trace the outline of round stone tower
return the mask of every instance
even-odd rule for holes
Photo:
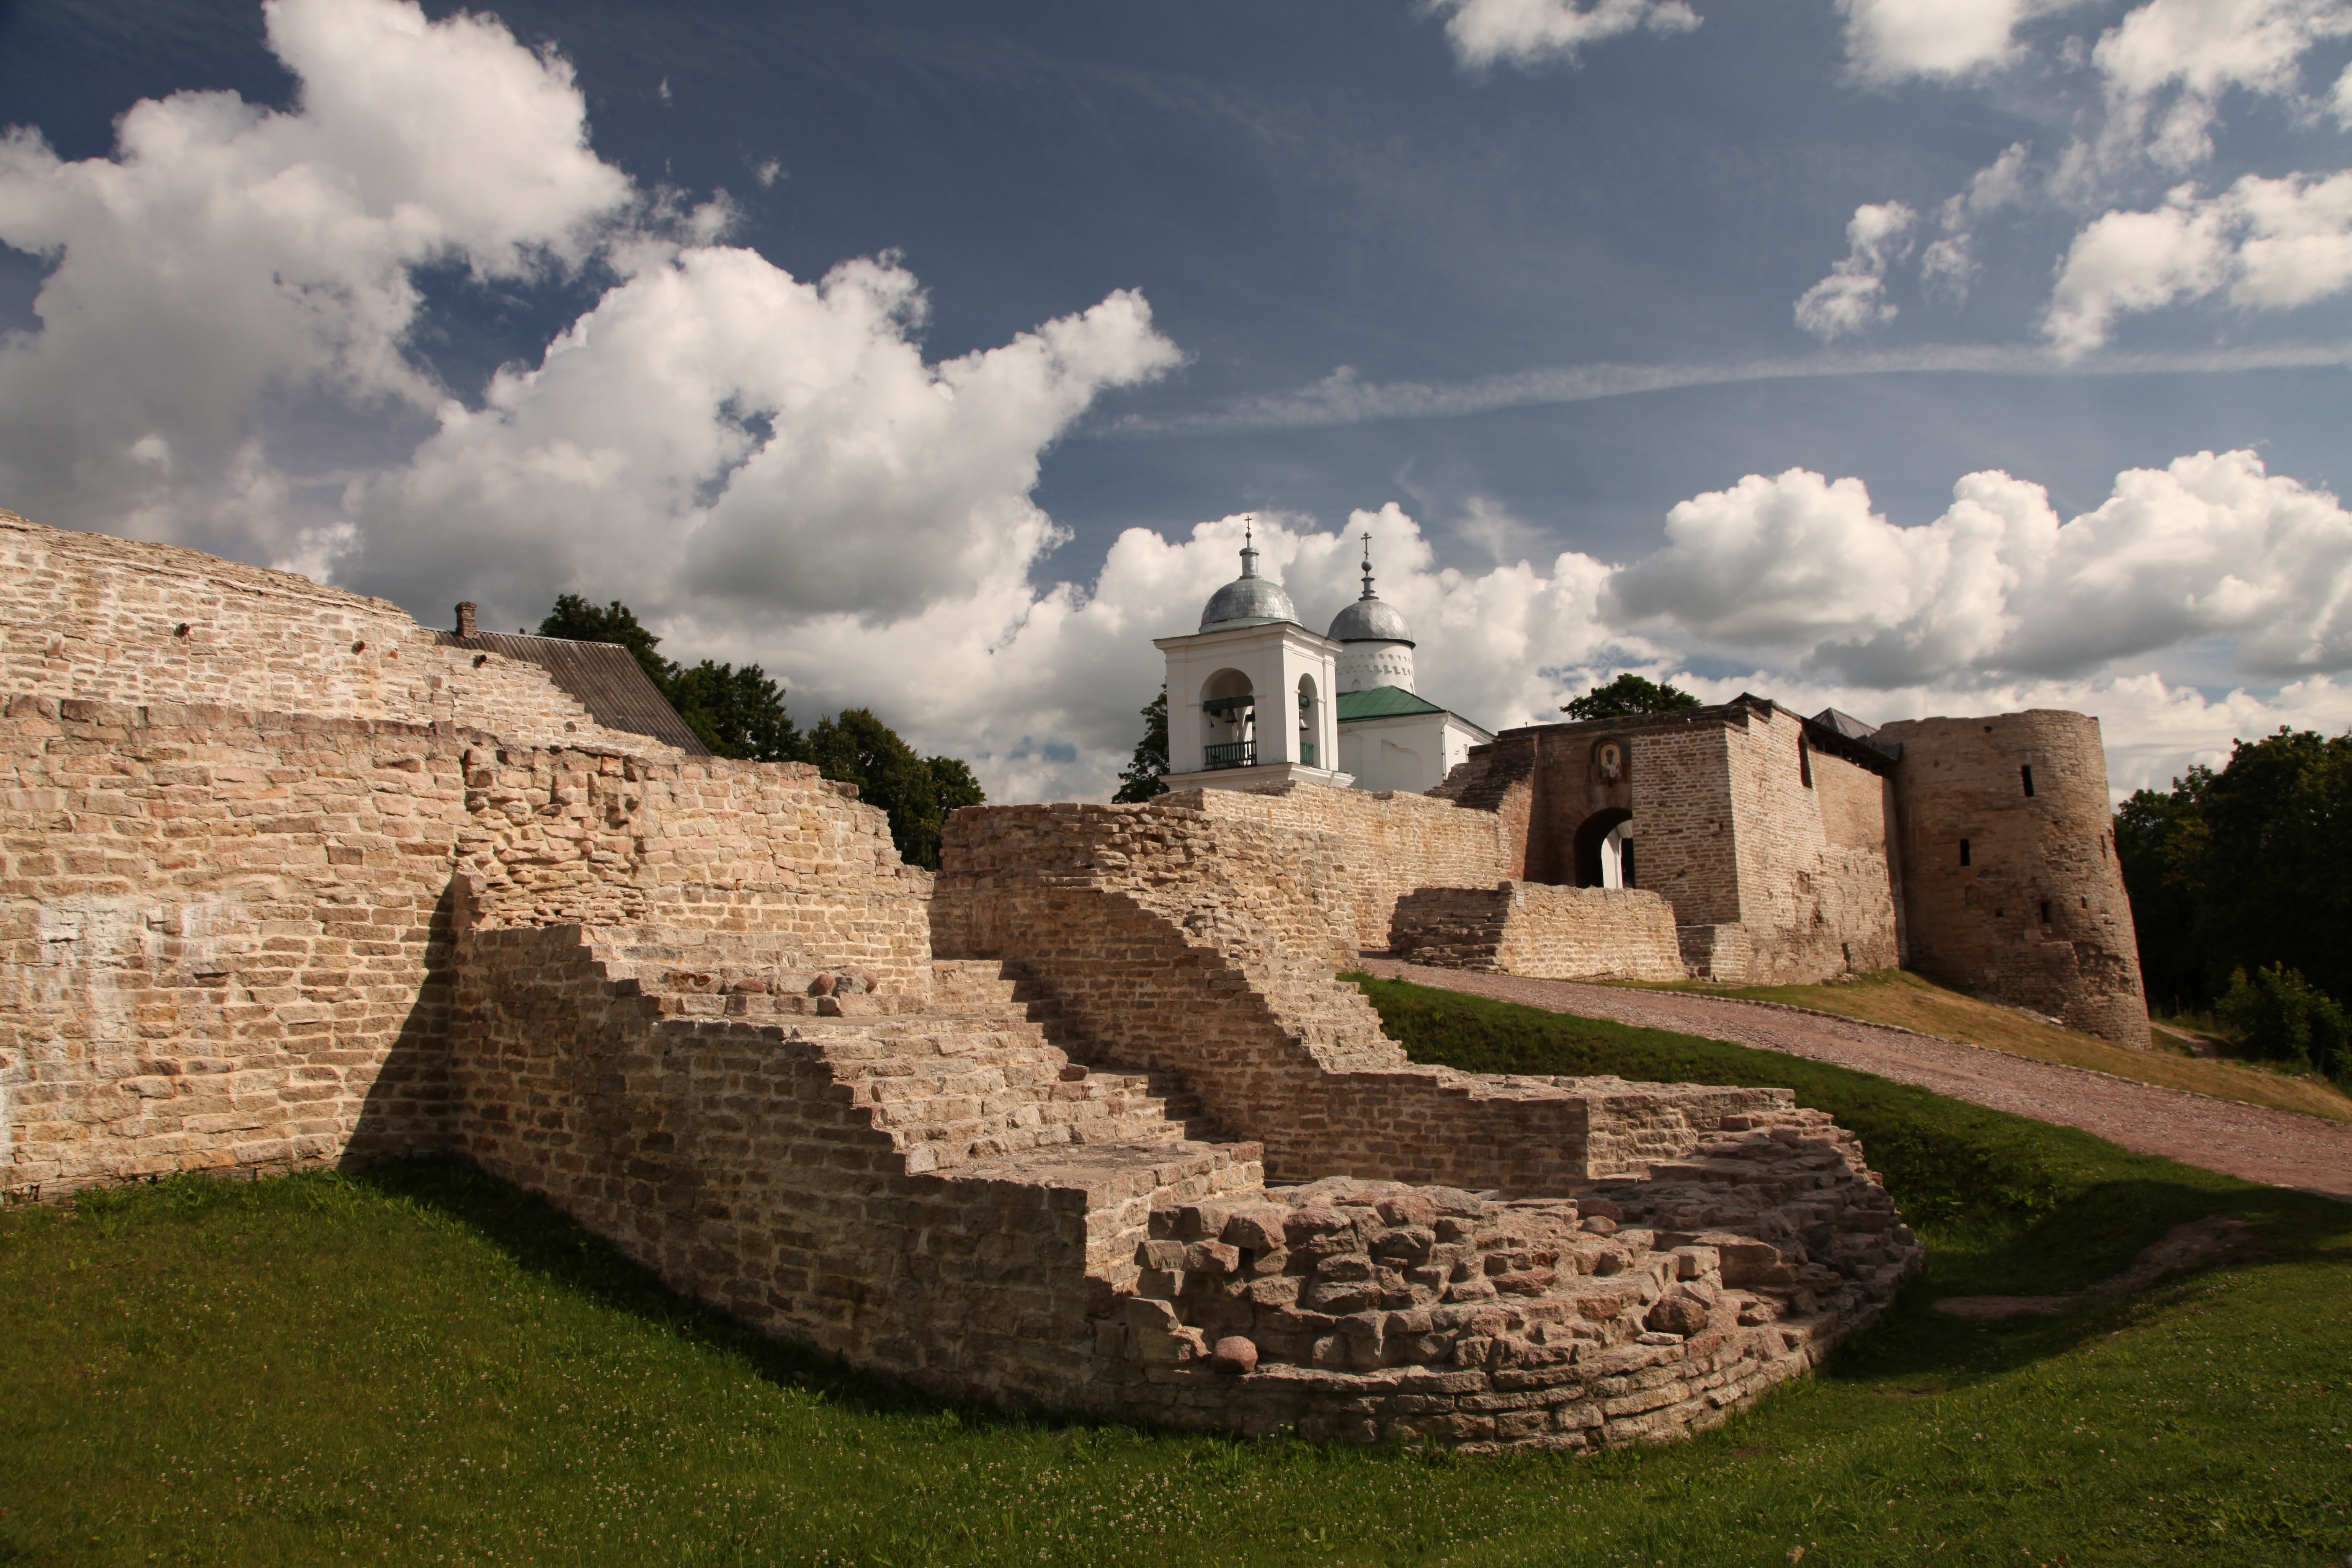
[[[2096,719],[2072,711],[2032,710],[1988,718],[1906,720],[1882,726],[1874,739],[1904,746],[1895,776],[1908,966],[1948,984],[2061,1019],[2071,1026],[2137,1048],[2149,1039],[2132,915],[2116,852],[2104,752]]]

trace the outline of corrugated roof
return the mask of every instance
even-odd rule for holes
[[[546,670],[558,686],[579,701],[603,728],[649,737],[695,756],[712,754],[662,694],[627,648],[616,644],[585,642],[534,636],[486,633],[465,636],[440,630],[435,635],[439,645],[492,653],[536,664]]]
[[[1362,690],[1340,693],[1338,699],[1338,719],[1340,722],[1378,718],[1441,713],[1449,711],[1405,689],[1391,686],[1382,686]]]

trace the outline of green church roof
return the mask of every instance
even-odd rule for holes
[[[1342,723],[1361,720],[1448,712],[1413,693],[1393,686],[1382,686],[1362,690],[1341,693],[1338,698],[1338,721]]]

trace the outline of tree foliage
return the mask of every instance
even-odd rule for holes
[[[2341,1082],[2352,1081],[2352,1026],[2343,1006],[2305,981],[2301,973],[2283,965],[2259,967],[2251,977],[2243,968],[2235,971],[2215,1011],[2235,1034],[2238,1048],[2248,1056],[2319,1073]]]
[[[807,742],[784,708],[782,689],[757,664],[738,668],[707,659],[690,668],[677,665],[665,694],[687,722],[715,755],[763,762],[807,761]]]
[[[937,869],[945,816],[958,806],[984,804],[986,796],[967,765],[959,759],[945,757],[922,758],[872,711],[860,708],[821,719],[808,737],[810,756],[824,777],[856,784],[862,801],[886,811],[900,857],[908,863]]]
[[[1665,683],[1654,682],[1632,672],[1625,672],[1563,706],[1561,710],[1576,721],[1601,719],[1683,710],[1701,707],[1701,699]]]
[[[813,763],[824,777],[857,785],[861,801],[885,810],[901,859],[937,869],[944,819],[959,806],[986,804],[985,793],[965,762],[947,755],[923,758],[868,710],[860,707],[822,719],[813,731],[801,731],[785,709],[783,689],[754,663],[740,667],[707,659],[689,667],[668,660],[656,652],[661,639],[642,626],[628,607],[617,600],[602,608],[575,595],[562,595],[538,629],[541,636],[626,646],[663,695],[714,755],[739,760]]]
[[[2335,738],[2284,729],[2255,742],[2238,742],[2224,770],[2193,767],[2168,794],[2142,789],[2116,814],[2116,842],[2139,936],[2143,974],[2152,999],[2202,1005],[2223,997],[2239,970],[2258,977],[2266,967],[2284,967],[2331,997],[2352,998],[2352,731]]]
[[[1139,803],[1169,792],[1163,777],[1170,770],[1170,740],[1167,689],[1163,685],[1156,698],[1139,712],[1146,721],[1145,733],[1137,745],[1129,766],[1120,773],[1121,786],[1112,798],[1114,803]]]

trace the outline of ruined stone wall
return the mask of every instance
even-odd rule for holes
[[[2113,843],[2105,764],[2097,720],[2076,712],[2032,710],[1990,718],[1912,720],[1885,726],[1879,734],[1906,747],[1895,781],[1903,827],[1909,945],[1914,967],[1948,984],[2026,1007],[2125,1045],[2144,1046],[2149,1037],[2132,916]],[[2034,794],[2024,793],[2024,769],[2032,769]]]
[[[882,814],[803,768],[512,747],[455,727],[18,696],[0,720],[0,933],[9,962],[0,986],[0,1120],[8,1150],[0,1186],[48,1193],[178,1170],[283,1167],[442,1146],[454,878],[473,880],[476,916],[494,926],[607,919],[781,932],[809,961],[870,970],[887,988],[917,993],[928,986],[927,874],[899,865]]]
[[[650,924],[772,932],[793,940],[809,967],[824,962],[870,970],[889,991],[922,994],[929,987],[928,872],[901,863],[881,810],[856,803],[856,787],[821,779],[813,766],[704,759],[661,761],[584,752],[481,746],[467,752],[467,827],[459,846],[463,868],[473,880],[478,921],[485,926]]]
[[[1250,791],[1215,789],[1187,792],[1197,798],[1196,808],[1216,818],[1258,822],[1331,838],[1333,871],[1347,897],[1357,949],[1380,950],[1388,944],[1392,913],[1400,898],[1428,887],[1488,887],[1512,873],[1515,850],[1502,818],[1495,812],[1461,808],[1433,796],[1287,784]]]
[[[861,1050],[856,1036],[815,1037],[793,1026],[680,1017],[633,981],[614,981],[578,926],[477,930],[462,943],[457,1005],[467,1046],[456,1063],[457,1146],[488,1171],[544,1195],[684,1292],[712,1303],[762,1331],[794,1338],[941,1394],[992,1401],[1097,1405],[1094,1316],[1110,1307],[1111,1246],[1130,1253],[1151,1204],[1204,1200],[1260,1183],[1247,1149],[1214,1155],[1181,1146],[1087,1182],[1061,1170],[912,1175],[873,1098],[855,1093],[835,1058]]]
[[[434,635],[392,603],[321,586],[300,575],[245,566],[192,550],[48,528],[0,510],[0,690],[127,705],[194,703],[254,710],[414,723],[446,721],[530,743],[582,743],[664,756],[671,751],[646,737],[605,731],[536,664],[436,646]]]
[[[446,1068],[452,847],[465,822],[462,736],[432,727],[16,696],[0,723],[0,938],[8,960],[0,989],[0,1188],[41,1195],[181,1170],[278,1168],[439,1146]]]
[[[1355,940],[1335,842],[1319,836],[1200,810],[1196,795],[1171,795],[1142,805],[970,807],[950,820],[932,911],[934,950],[942,957],[1005,959],[1045,989],[1106,1061],[1180,1073],[1229,1134],[1262,1142],[1268,1171],[1287,1180],[1344,1173],[1528,1193],[1571,1191],[1603,1173],[1675,1155],[1757,1092],[1470,1075],[1410,1064],[1358,992],[1332,978]]]
[[[1425,889],[1399,901],[1389,944],[1392,955],[1414,963],[1496,972],[1533,978],[1672,981],[1686,977],[1672,910],[1656,894],[1642,890],[1566,887],[1508,880],[1493,889]]]
[[[1739,915],[1749,953],[1745,975],[1718,973],[1717,977],[1755,984],[1806,984],[1848,972],[1895,968],[1899,962],[1885,786],[1878,775],[1842,756],[1811,748],[1802,721],[1783,710],[1754,710],[1745,725],[1726,728],[1740,889]]]

